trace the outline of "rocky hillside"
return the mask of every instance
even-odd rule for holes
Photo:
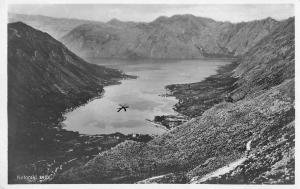
[[[199,183],[204,175],[213,171],[241,158],[247,159],[229,173],[221,175],[217,178],[212,178],[206,183],[280,183],[291,184],[295,182],[294,152],[295,144],[294,126],[295,114],[294,68],[295,62],[294,35],[294,18],[282,22],[272,31],[256,44],[247,51],[247,47],[238,50],[248,52],[238,61],[238,65],[228,77],[237,77],[237,79],[227,91],[231,98],[214,105],[199,116],[154,139],[147,143],[141,143],[130,141],[122,143],[110,150],[103,152],[83,166],[65,171],[52,182],[59,183],[131,183],[146,179],[140,183],[154,182],[161,183]],[[249,141],[253,141],[248,155],[245,155],[246,145]],[[264,22],[268,22],[271,20],[265,20],[250,23],[254,25]],[[191,87],[189,91],[197,91],[197,87]],[[206,25],[213,21],[206,20]],[[162,22],[169,19],[161,18]],[[244,24],[238,24],[241,28]]]
[[[236,56],[243,54],[271,32],[278,26],[279,22],[273,19],[269,18],[262,20],[234,24],[227,22],[219,22],[208,18],[196,17],[192,15],[176,15],[171,17],[160,17],[149,23],[122,22],[115,19],[106,23],[88,24],[84,24],[77,27],[64,36],[61,40],[71,49],[75,52],[83,56],[90,57],[101,57],[136,58],[140,57],[145,58],[159,58],[184,59],[189,58],[214,57],[223,56],[221,57]]]
[[[179,100],[175,107],[176,111],[191,117],[199,116],[200,115],[214,104],[221,102],[226,96],[232,101],[236,101],[247,97],[257,91],[266,90],[273,86],[277,85],[284,81],[284,80],[294,78],[294,23],[293,19],[288,19],[280,24],[276,30],[262,40],[239,60],[234,61],[232,64],[224,66],[218,69],[218,74],[206,78],[203,82],[197,83],[176,85],[176,84],[167,86],[168,89],[172,91],[172,95],[176,96]],[[234,74],[231,73],[234,68],[236,68]]]
[[[53,38],[48,34],[37,30],[21,22],[8,24],[8,113],[9,155],[11,162],[16,163],[15,159],[26,160],[25,156],[16,155],[15,153],[28,153],[36,158],[40,152],[46,153],[52,151],[56,144],[55,137],[55,128],[59,127],[58,123],[61,121],[63,112],[70,108],[73,108],[86,102],[103,91],[103,86],[105,85],[118,83],[118,80],[125,76],[119,71],[87,63],[70,51],[61,43]]]
[[[280,23],[279,27],[273,32],[262,40],[254,47],[245,54],[243,59],[240,64],[235,70],[234,77],[240,77],[236,84],[237,89],[233,91],[231,95],[234,100],[238,100],[248,96],[253,93],[257,91],[265,90],[269,89],[274,86],[278,85],[284,81],[288,79],[294,79],[295,75],[295,31],[294,20],[295,19],[291,18]]]
[[[59,18],[55,18],[46,16],[38,15],[29,15],[19,14],[9,13],[8,16],[8,21],[9,23],[18,22],[22,22],[27,24],[39,30],[49,33],[50,35],[56,39],[59,39],[65,35],[77,26],[88,23],[93,24],[93,23],[97,23],[99,22],[92,21],[75,19]]]

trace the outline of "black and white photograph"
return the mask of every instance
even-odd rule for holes
[[[1,163],[1,170],[5,176],[1,182],[7,186],[50,185],[69,187],[73,184],[141,184],[188,184],[201,184],[206,187],[214,188],[225,185],[246,186],[276,185],[296,187],[295,164],[295,116],[295,74],[295,22],[297,1],[254,3],[196,3],[165,3],[161,2],[145,3],[78,2],[67,1],[60,3],[45,1],[11,3],[7,1],[4,20],[1,25],[5,33],[1,72],[2,88],[6,89],[1,96],[1,110],[3,150],[4,159]],[[92,185],[102,187],[107,185]]]

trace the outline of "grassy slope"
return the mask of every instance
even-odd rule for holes
[[[205,111],[202,115],[145,144],[130,141],[123,143],[108,151],[102,153],[82,167],[70,170],[57,177],[55,182],[62,183],[104,183],[133,182],[156,175],[171,173],[182,173],[185,181],[197,176],[201,176],[243,156],[246,143],[250,140],[255,140],[253,154],[260,153],[261,158],[251,159],[253,167],[248,169],[247,176],[241,183],[264,183],[269,182],[274,172],[279,172],[275,179],[277,183],[294,183],[293,153],[294,139],[294,127],[293,122],[295,118],[294,107],[294,19],[290,19],[281,23],[280,27],[254,47],[243,57],[238,68],[235,73],[240,76],[231,93],[234,103],[222,102]],[[235,179],[227,179],[228,183],[238,183]],[[280,168],[272,171],[272,165]],[[278,162],[282,162],[283,166],[277,166]],[[212,157],[213,161],[205,162]],[[288,138],[281,143],[283,137]],[[290,175],[289,178],[284,177],[285,174]],[[284,170],[284,166],[290,167]]]

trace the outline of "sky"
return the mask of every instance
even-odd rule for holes
[[[267,17],[271,17],[277,20],[282,20],[292,16],[294,16],[294,6],[291,4],[247,4],[230,5],[228,4],[224,5],[220,4],[216,5],[190,5],[168,4],[170,5],[162,4],[153,4],[149,5],[141,4],[101,4],[49,4],[45,5],[41,4],[28,4],[24,5],[18,4],[8,6],[8,11],[12,13],[39,15],[64,18],[73,18],[106,22],[114,18],[124,21],[129,21],[148,22],[153,20],[160,16],[171,16],[177,14],[192,14],[196,16],[207,17],[220,21],[226,21],[235,22],[248,21],[266,18]]]

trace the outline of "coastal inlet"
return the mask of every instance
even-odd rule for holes
[[[65,118],[64,123],[67,130],[77,131],[83,134],[108,134],[118,132],[126,134],[136,133],[143,134],[161,134],[166,131],[166,128],[157,126],[150,120],[154,120],[155,116],[166,116],[179,115],[173,109],[174,105],[179,101],[174,97],[165,95],[168,91],[164,87],[171,84],[178,84],[198,82],[211,75],[215,74],[218,67],[228,63],[230,61],[213,59],[197,60],[153,60],[149,59],[135,60],[125,60],[89,59],[89,61],[95,64],[102,65],[124,71],[127,75],[135,75],[138,79],[132,79],[122,80],[120,85],[115,85],[104,87],[105,92],[102,97],[93,100],[88,103],[65,114]],[[116,112],[120,104],[126,104],[130,107],[125,111]]]

